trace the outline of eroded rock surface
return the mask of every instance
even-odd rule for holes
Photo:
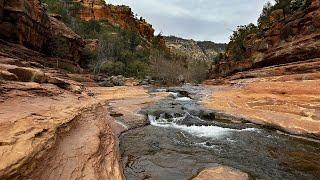
[[[217,110],[229,115],[233,116],[233,119],[244,119],[259,124],[265,125],[291,133],[301,135],[319,138],[320,136],[320,90],[320,75],[318,71],[317,73],[311,73],[288,75],[260,78],[256,78],[239,80],[229,81],[230,85],[212,86],[214,89],[212,95],[203,102],[206,107]]]
[[[217,166],[219,167],[208,168],[200,172],[193,180],[233,180],[248,180],[249,178],[248,174],[245,173],[238,170],[223,166]]]
[[[55,52],[64,54],[64,57],[76,63],[79,61],[82,52],[81,48],[84,47],[84,43],[82,39],[68,28],[67,26],[52,16],[50,17],[40,0],[16,0],[12,1],[0,1],[0,38],[8,42],[11,42],[25,46],[39,52],[42,52],[48,55],[53,55]]]

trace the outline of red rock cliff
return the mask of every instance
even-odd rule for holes
[[[0,0],[0,37],[3,39],[13,41],[31,48],[38,49],[42,49],[48,38],[49,31],[50,27],[50,22],[49,18],[39,0]]]
[[[52,42],[56,39],[63,39],[65,42],[64,47],[71,53],[66,53],[66,56],[62,57],[72,60],[77,64],[80,59],[82,49],[84,45],[83,40],[70,29],[66,25],[55,18],[48,15],[46,10],[43,6],[40,0],[0,0],[0,38],[4,40],[22,45],[34,50],[45,53],[50,54],[51,51],[56,50],[58,51],[62,47],[56,47],[60,45],[52,46]]]
[[[87,21],[92,20],[106,20],[110,21],[110,22],[118,25],[122,28],[129,29],[139,32],[141,36],[146,37],[149,41],[154,35],[154,31],[155,31],[152,26],[153,25],[148,24],[144,19],[136,19],[130,7],[126,6],[118,6],[104,3],[106,2],[102,0],[74,0],[74,2],[82,3],[81,4],[80,12],[76,13],[80,14],[80,18]]]
[[[270,17],[271,25],[263,27],[262,33],[259,38],[255,33],[246,37],[246,47],[245,60],[237,62],[227,58],[227,60],[214,65],[212,69],[211,77],[213,78],[219,76],[226,76],[238,72],[254,68],[258,68],[289,63],[300,61],[305,61],[320,57],[320,0],[309,0],[309,6],[304,10],[297,10],[292,15],[284,17],[282,12],[279,10],[273,12]]]

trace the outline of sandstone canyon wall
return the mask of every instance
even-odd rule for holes
[[[49,15],[40,0],[14,0],[6,1],[2,0],[0,3],[0,38],[7,41],[19,44],[48,55],[54,51],[60,51],[61,48],[70,53],[66,53],[62,57],[73,61],[77,64],[79,62],[82,52],[82,47],[84,46],[84,42],[81,37],[76,34],[63,23],[54,17]],[[59,43],[54,43],[58,38],[64,42],[63,46],[62,48]]]
[[[73,3],[80,3],[81,6],[80,9],[73,12],[81,17],[80,18],[86,21],[95,20],[99,21],[100,20],[106,20],[112,23],[117,25],[122,28],[136,31],[140,33],[140,35],[150,40],[154,35],[155,31],[151,25],[141,18],[139,19],[135,17],[130,7],[122,5],[123,6],[118,6],[110,4],[106,4],[104,0],[73,0],[75,1],[66,4],[67,6]]]
[[[1,8],[0,12],[0,37],[7,40],[21,44],[34,49],[42,49],[48,41],[48,37],[50,26],[50,22],[49,17],[46,12],[39,0],[14,0],[10,1],[2,0],[0,8]]]
[[[228,58],[214,65],[211,74],[211,78],[230,75],[238,72],[255,68],[259,68],[296,62],[301,61],[305,61],[320,57],[320,2],[317,0],[304,1],[309,4],[307,8],[303,10],[297,10],[289,16],[284,16],[282,10],[273,11],[270,17],[270,25],[262,27],[262,32],[259,34],[251,34],[245,38],[245,59],[241,61],[235,61]]]

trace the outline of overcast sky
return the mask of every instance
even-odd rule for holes
[[[210,40],[216,42],[228,42],[233,30],[239,25],[244,25],[251,22],[255,24],[264,4],[269,0],[107,0],[107,2],[114,4],[123,4],[128,5],[132,8],[134,12],[143,17],[155,27],[157,33],[161,32],[165,35],[173,35],[189,39],[202,40]]]

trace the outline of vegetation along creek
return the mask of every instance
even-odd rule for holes
[[[120,148],[123,161],[124,172],[127,179],[187,179],[191,178],[204,168],[221,164],[234,167],[248,173],[251,178],[256,179],[318,179],[320,176],[320,143],[314,140],[295,137],[280,132],[270,128],[265,128],[246,122],[233,122],[226,120],[214,119],[214,112],[203,108],[199,104],[206,90],[199,86],[185,86],[181,88],[170,88],[165,90],[171,93],[170,97],[142,110],[141,113],[145,114],[150,122],[150,125],[124,133],[120,139]],[[165,89],[158,89],[154,91],[164,91]]]

